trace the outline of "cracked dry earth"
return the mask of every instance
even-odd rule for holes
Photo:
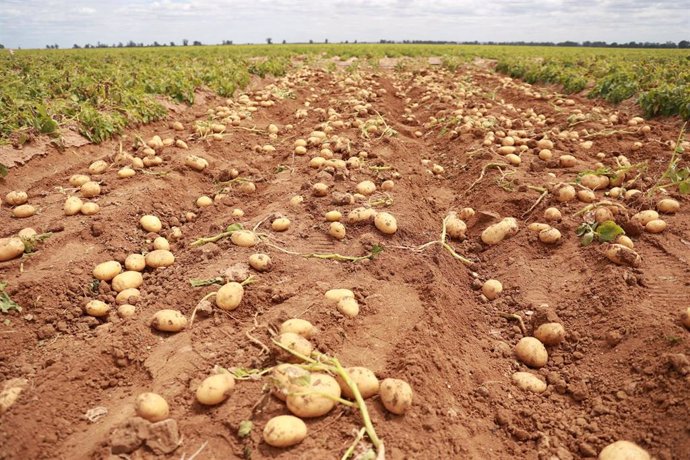
[[[285,78],[254,82],[244,96],[228,101],[200,91],[196,105],[171,111],[170,120],[141,127],[114,141],[44,152],[11,169],[0,191],[24,190],[39,213],[24,219],[13,218],[6,202],[0,211],[3,238],[27,227],[54,234],[29,255],[0,264],[0,279],[8,282],[7,292],[24,310],[1,315],[0,378],[23,389],[17,400],[0,418],[0,459],[190,458],[205,459],[249,458],[340,459],[362,424],[357,411],[339,404],[326,416],[306,420],[309,436],[296,446],[282,450],[263,443],[260,432],[271,417],[289,413],[283,401],[263,396],[267,379],[238,380],[229,399],[213,408],[199,405],[193,392],[214,367],[264,369],[277,363],[258,343],[270,344],[271,332],[288,318],[304,318],[320,329],[312,341],[317,350],[339,358],[347,366],[368,366],[380,379],[391,377],[407,380],[414,392],[414,404],[402,417],[386,412],[377,395],[366,402],[389,459],[570,459],[596,457],[603,447],[619,439],[632,440],[660,460],[683,459],[690,455],[689,335],[680,318],[690,299],[690,205],[673,187],[666,191],[682,205],[677,213],[661,215],[669,226],[659,235],[643,231],[631,215],[655,207],[660,196],[648,193],[665,169],[682,124],[678,119],[639,121],[636,107],[614,107],[579,96],[562,97],[553,88],[532,86],[498,75],[487,66],[467,65],[454,72],[421,63],[407,70],[377,68],[335,72],[296,66]],[[556,200],[557,184],[575,182],[581,171],[629,165],[623,186],[643,191],[626,199],[612,197],[611,186],[582,194],[581,199],[608,200],[642,260],[638,267],[613,264],[597,242],[583,248],[575,231],[593,213],[581,212],[587,202]],[[92,270],[99,263],[151,250],[154,236],[138,226],[143,214],[159,216],[176,261],[171,267],[145,270],[134,316],[122,319],[116,312],[115,294],[107,282],[93,283]],[[216,278],[230,268],[240,272],[253,252],[270,254],[273,269],[253,275],[239,307],[231,312],[214,309],[198,313],[192,326],[178,333],[155,332],[148,323],[159,309],[176,309],[189,318],[200,299],[219,286],[192,287],[189,280]],[[89,164],[101,158],[112,166],[93,178],[101,183],[97,215],[64,216],[63,206],[73,174],[88,174]],[[532,370],[514,356],[515,343],[547,321],[562,323],[566,339],[548,349],[547,365]],[[143,156],[134,136],[153,137],[184,139],[190,149],[168,146],[156,151],[162,162],[125,179],[117,178],[119,145],[134,156]],[[344,217],[345,239],[330,238],[324,212],[338,209],[344,216],[361,205],[394,214],[399,229],[392,235],[381,234],[371,222],[352,224]],[[445,215],[469,207],[476,213],[467,219],[466,239],[447,240],[457,253],[473,261],[468,266],[437,244],[416,248],[439,237]],[[271,241],[252,248],[237,247],[227,238],[198,247],[190,246],[197,238],[217,234],[234,222],[266,234]],[[170,405],[170,420],[153,425],[133,417],[135,396],[150,390],[163,396]],[[351,288],[360,306],[359,316],[347,318],[323,299],[331,288]],[[544,244],[527,225],[542,221],[546,208],[558,207],[563,220],[549,223],[562,234],[556,244]],[[516,217],[519,232],[493,246],[481,242],[482,230],[506,217]],[[378,244],[384,249],[377,257],[353,262],[308,258],[282,251],[364,256]],[[531,372],[548,386],[542,394],[523,390],[511,380],[516,371]],[[110,315],[100,318],[85,315],[83,305],[95,297],[112,306]],[[211,119],[227,125],[221,137],[200,136],[196,124]],[[499,279],[504,291],[493,301],[483,297],[481,287],[486,279]],[[210,166],[200,173],[184,166],[189,153],[205,158]],[[372,180],[379,189],[369,197],[353,196],[358,182]],[[279,214],[292,221],[286,232],[274,232],[269,222]],[[252,419],[255,428],[245,439],[236,435],[241,421]],[[202,194],[216,199],[213,205],[199,209],[194,203]],[[305,154],[295,154],[295,140],[311,138]],[[319,182],[329,186],[325,196],[314,196],[312,186]],[[548,138],[552,159],[538,156]],[[502,155],[512,143],[519,160]],[[391,191],[380,187],[387,180],[395,182]],[[183,131],[173,130],[172,121],[182,122]],[[271,137],[268,125],[279,128]]]

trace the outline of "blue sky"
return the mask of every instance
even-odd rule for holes
[[[63,47],[100,41],[108,44],[131,41],[149,43],[155,41],[180,43],[183,38],[210,44],[232,39],[235,43],[263,43],[268,36],[275,41],[338,41],[351,40],[369,41],[409,39],[503,41],[530,41],[599,40],[623,42],[636,41],[678,41],[690,38],[690,0],[663,1],[633,0],[544,0],[533,2],[518,0],[499,1],[485,0],[221,0],[100,0],[0,0],[0,42],[7,47],[41,47],[55,43]]]

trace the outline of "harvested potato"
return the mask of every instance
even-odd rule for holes
[[[385,180],[381,185],[381,189],[386,192],[391,191],[394,189],[395,185],[394,181],[390,180]]]
[[[331,236],[339,240],[345,238],[346,234],[346,228],[342,223],[338,222],[332,222],[329,226],[328,233]]]
[[[644,210],[646,211],[641,211],[632,216],[632,220],[637,221],[641,226],[646,226],[648,222],[659,219],[659,215],[656,211],[652,210]]]
[[[215,300],[216,305],[220,308],[227,311],[231,311],[237,308],[241,302],[244,292],[244,288],[240,283],[234,282],[229,282],[221,287],[216,293]]]
[[[101,188],[98,183],[93,181],[89,181],[80,186],[80,191],[81,195],[86,198],[92,198],[98,196],[101,192]]]
[[[380,384],[379,394],[384,407],[390,412],[398,415],[402,415],[412,406],[413,398],[413,393],[411,388],[408,383],[400,379],[386,378]]]
[[[634,249],[634,245],[633,241],[627,236],[625,235],[620,235],[616,238],[615,243],[620,244],[630,249]]]
[[[73,187],[80,187],[87,182],[91,180],[89,176],[80,174],[75,174],[70,177],[69,182]]]
[[[328,191],[328,185],[327,185],[323,183],[317,183],[312,186],[312,194],[317,197],[323,197],[327,195]]]
[[[72,196],[67,198],[64,204],[63,209],[65,216],[72,216],[78,214],[81,210],[83,205],[83,201],[79,198],[75,196]]]
[[[605,249],[605,256],[611,261],[619,265],[628,265],[634,267],[639,267],[641,264],[641,257],[633,250],[621,244],[610,244]]]
[[[559,230],[555,228],[551,227],[550,228],[542,230],[538,235],[540,241],[546,244],[554,244],[558,242],[561,238],[561,234]]]
[[[112,260],[98,264],[93,271],[93,277],[99,280],[104,281],[109,281],[122,272],[122,267],[120,263],[116,261]]]
[[[153,316],[150,323],[153,328],[159,331],[170,332],[178,332],[184,329],[187,324],[187,319],[179,310],[164,309],[156,312]]]
[[[310,381],[310,372],[303,368],[289,363],[283,363],[274,367],[271,373],[270,380],[272,388],[272,394],[284,402],[290,392],[297,392]]]
[[[500,281],[493,279],[488,279],[482,286],[482,292],[487,299],[492,300],[496,299],[501,293],[503,289],[502,283]]]
[[[660,200],[657,204],[657,210],[662,213],[669,214],[675,214],[680,208],[680,204],[677,200],[669,198],[665,198]]]
[[[230,395],[235,386],[235,380],[231,374],[227,372],[222,372],[210,376],[203,380],[196,391],[196,398],[198,402],[204,405],[215,405],[220,403],[227,399]]]
[[[158,268],[170,266],[174,263],[175,259],[174,255],[169,250],[161,249],[157,249],[148,253],[147,253],[144,259],[147,267],[154,268]]]
[[[374,221],[376,228],[382,233],[388,235],[394,234],[397,230],[397,222],[395,218],[392,214],[385,212],[380,212],[375,215]]]
[[[534,232],[538,233],[542,231],[550,229],[552,227],[548,224],[536,222],[534,222],[529,224],[527,228],[532,232]]]
[[[559,163],[561,167],[572,167],[576,165],[577,161],[577,160],[574,156],[570,155],[561,155],[559,159]]]
[[[143,278],[141,273],[136,271],[126,271],[119,274],[112,279],[112,287],[116,292],[120,292],[126,289],[131,288],[139,288],[143,283]]]
[[[325,293],[325,297],[329,302],[336,303],[344,298],[350,297],[354,298],[354,294],[352,290],[340,288],[338,289],[331,289]]]
[[[110,308],[107,304],[99,300],[91,300],[85,305],[84,310],[88,315],[96,317],[100,317],[107,316],[109,312]]]
[[[338,301],[337,306],[337,310],[342,314],[346,316],[351,318],[357,316],[359,312],[359,305],[357,301],[352,297],[344,297]]]
[[[154,250],[164,250],[169,251],[170,249],[170,245],[167,239],[163,237],[156,237],[153,242],[153,246]]]
[[[162,228],[162,224],[159,218],[155,216],[151,215],[143,215],[140,220],[140,225],[145,231],[153,233],[158,233]]]
[[[306,425],[300,418],[289,415],[282,415],[271,418],[266,424],[263,431],[263,439],[268,445],[281,448],[288,447],[298,444],[306,438],[308,430]]]
[[[601,176],[594,174],[589,173],[581,176],[580,180],[580,184],[592,190],[600,190],[605,188],[609,186],[610,181],[607,176]]]
[[[466,235],[467,227],[466,223],[458,217],[454,211],[448,214],[445,220],[446,228],[446,232],[449,237],[455,239],[464,239]]]
[[[372,195],[376,190],[376,186],[373,182],[369,180],[365,180],[357,184],[356,189],[355,187],[356,192],[366,196]]]
[[[573,200],[576,196],[576,192],[575,188],[571,185],[566,184],[562,184],[555,189],[554,192],[557,201],[562,202],[568,202]]]
[[[250,230],[237,230],[232,233],[230,238],[232,243],[240,247],[252,247],[258,244],[258,238],[255,233]]]
[[[276,219],[271,223],[271,227],[273,231],[281,232],[285,231],[289,228],[290,224],[291,223],[289,219],[284,217],[281,217]]]
[[[542,343],[536,337],[523,337],[515,347],[515,354],[518,359],[529,367],[538,368],[545,366],[548,360],[548,354],[546,349]]]
[[[482,232],[481,237],[482,241],[487,244],[497,244],[505,239],[514,235],[518,232],[518,224],[516,219],[512,217],[507,217],[501,221],[488,227]]]
[[[607,207],[601,207],[596,209],[594,216],[596,223],[602,223],[608,221],[615,221],[615,217],[611,209]]]
[[[535,331],[533,336],[546,345],[553,346],[560,344],[565,337],[565,328],[559,323],[552,322],[541,324]]]
[[[123,304],[138,300],[140,296],[140,292],[139,289],[133,288],[128,288],[118,293],[116,297],[116,302],[119,304]]]
[[[11,191],[6,194],[5,198],[8,205],[13,206],[18,206],[27,203],[28,199],[28,194],[23,191]]]
[[[0,262],[8,261],[21,256],[25,250],[25,245],[21,238],[13,237],[9,238],[0,238]]]
[[[136,308],[134,305],[128,304],[123,304],[118,307],[117,311],[119,316],[123,318],[128,318],[134,316],[135,312],[136,312]]]
[[[293,318],[285,321],[281,324],[279,332],[282,333],[289,332],[297,334],[307,339],[314,337],[318,333],[318,329],[309,321],[297,318]]]
[[[14,217],[19,218],[25,218],[33,216],[36,212],[36,209],[31,205],[27,204],[23,204],[18,206],[13,209],[13,213]]]
[[[94,215],[99,212],[100,208],[100,207],[97,203],[93,202],[85,202],[87,203],[83,203],[82,208],[81,206],[80,212],[85,215]]]
[[[591,203],[595,201],[596,197],[595,193],[591,190],[578,190],[576,194],[578,200],[585,203]]]
[[[248,262],[251,267],[256,270],[260,272],[265,272],[270,270],[272,266],[272,261],[269,255],[260,253],[256,253],[249,256]]]
[[[517,372],[512,375],[512,380],[520,389],[536,393],[543,393],[547,388],[547,384],[537,376],[531,373],[527,372]]]
[[[350,367],[345,369],[345,370],[352,382],[357,388],[362,398],[367,399],[379,393],[380,383],[374,372],[367,368],[363,367]],[[342,394],[349,399],[355,399],[355,396],[352,390],[338,374],[336,380],[340,386]]]
[[[335,378],[327,374],[321,373],[312,373],[308,385],[301,388],[297,391],[289,393],[286,399],[287,407],[292,413],[301,418],[309,418],[322,416],[331,411],[337,403],[334,399],[340,398],[341,394],[341,390]]]
[[[458,216],[461,220],[466,221],[470,219],[476,215],[474,208],[467,207],[462,209],[459,211]]]
[[[622,440],[620,440],[608,445],[599,453],[598,460],[651,460],[651,457],[648,452],[633,442]]]
[[[94,174],[96,175],[104,173],[108,168],[108,163],[102,160],[98,160],[90,164],[89,169],[89,174]]]
[[[200,208],[212,206],[214,203],[213,199],[205,195],[199,197],[196,201],[196,206]]]
[[[135,404],[135,409],[136,415],[149,421],[150,422],[158,422],[166,419],[169,415],[169,407],[167,401],[161,396],[155,393],[149,392],[138,394]]]
[[[547,208],[544,212],[544,219],[551,222],[559,222],[562,220],[562,216],[561,211],[554,207],[549,207],[551,208]]]
[[[190,155],[185,158],[185,165],[190,168],[196,171],[202,171],[210,165],[207,160],[201,157],[194,155]]]
[[[37,232],[32,228],[28,227],[21,230],[16,234],[19,238],[24,240],[31,239],[37,235]]]
[[[351,211],[348,215],[348,222],[353,223],[362,223],[370,221],[377,213],[374,209],[370,208],[359,207]]]
[[[549,161],[553,158],[553,154],[551,150],[549,149],[541,149],[538,154],[538,156],[541,160],[545,161]]]
[[[660,219],[655,219],[648,222],[644,227],[647,232],[655,234],[663,232],[667,228],[667,223]]]
[[[293,332],[285,332],[280,334],[276,338],[277,342],[286,348],[305,356],[310,356],[314,346],[305,338],[300,335]],[[278,348],[277,353],[277,358],[281,361],[293,363],[297,362],[298,364],[302,360],[298,358],[282,348]]]

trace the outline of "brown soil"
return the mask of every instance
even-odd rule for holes
[[[91,161],[114,156],[120,140],[53,151],[12,168],[0,191],[24,189],[41,212],[27,219],[13,219],[6,203],[0,210],[1,238],[26,227],[55,232],[34,254],[0,264],[0,276],[23,311],[1,315],[0,379],[26,378],[28,383],[17,402],[0,419],[0,459],[68,459],[109,458],[113,429],[133,420],[135,395],[152,390],[166,397],[183,440],[173,454],[158,454],[153,442],[122,458],[187,458],[202,447],[197,459],[245,458],[341,458],[361,424],[357,413],[341,405],[325,417],[308,420],[309,436],[293,449],[273,449],[261,441],[261,429],[271,416],[289,413],[282,402],[270,398],[253,412],[265,382],[240,381],[227,402],[208,409],[195,402],[193,390],[214,366],[264,368],[276,362],[246,337],[247,333],[269,344],[268,327],[292,316],[310,320],[321,330],[314,345],[348,365],[368,366],[380,377],[404,378],[414,388],[415,404],[403,417],[387,413],[376,397],[367,403],[389,459],[570,459],[596,456],[603,446],[621,438],[636,442],[660,459],[683,459],[690,453],[689,336],[679,320],[690,299],[690,202],[670,191],[682,204],[680,213],[664,217],[670,226],[663,234],[633,236],[642,264],[639,268],[618,267],[605,259],[598,244],[582,248],[574,231],[583,219],[573,214],[585,205],[577,201],[560,205],[549,195],[528,214],[540,193],[528,188],[573,180],[579,170],[594,169],[595,152],[606,152],[609,166],[617,153],[650,164],[637,183],[646,190],[667,165],[671,153],[665,142],[676,139],[681,123],[676,119],[649,121],[650,134],[622,133],[593,138],[595,147],[585,151],[577,141],[556,140],[555,154],[571,153],[581,161],[575,168],[560,168],[527,151],[521,166],[503,180],[494,168],[468,192],[485,163],[504,162],[494,147],[481,149],[484,133],[480,128],[454,137],[440,126],[424,127],[431,117],[450,117],[456,102],[438,96],[462,81],[464,107],[513,120],[513,129],[525,129],[536,139],[555,128],[566,129],[575,110],[588,114],[600,103],[574,96],[575,105],[558,105],[552,89],[534,88],[549,98],[535,99],[523,91],[530,86],[501,77],[482,67],[466,67],[453,74],[438,68],[405,73],[364,71],[351,92],[338,85],[346,77],[315,70],[293,79],[295,98],[282,99],[240,124],[244,128],[295,125],[271,141],[267,134],[230,126],[223,141],[189,140],[190,150],[164,148],[162,165],[129,179],[117,179],[115,166],[101,176],[100,214],[65,218],[62,207],[71,174],[86,173]],[[246,212],[241,222],[250,228],[275,212],[288,216],[293,224],[287,232],[274,235],[266,223],[260,228],[292,251],[362,255],[376,241],[386,248],[376,259],[353,263],[301,258],[262,246],[275,265],[269,273],[257,273],[238,310],[197,317],[192,328],[173,335],[154,332],[146,323],[159,308],[176,308],[189,317],[200,298],[218,287],[191,288],[190,278],[212,278],[256,251],[234,246],[227,239],[195,249],[189,246],[196,238],[217,233],[234,221],[230,211],[238,206]],[[139,229],[138,219],[149,212],[162,218],[165,236],[173,225],[181,227],[184,237],[171,245],[177,260],[172,267],[146,272],[136,315],[123,321],[114,312],[102,321],[85,315],[81,306],[94,297],[113,303],[114,295],[105,282],[93,293],[91,271],[97,263],[150,249],[152,236]],[[370,116],[378,112],[399,135],[364,139],[357,127],[334,130],[351,140],[351,152],[369,151],[367,164],[342,176],[307,167],[310,156],[292,156],[294,140],[307,137],[327,117],[313,108],[336,109],[347,122],[362,88],[372,91]],[[358,205],[338,206],[310,194],[312,183],[327,182],[333,191],[352,192],[356,183],[369,178],[378,184],[398,173],[389,211],[396,216],[400,230],[385,238],[371,225],[347,225],[348,237],[339,243],[327,237],[323,212],[337,208],[345,213]],[[550,384],[544,394],[525,393],[510,382],[512,372],[529,370],[514,357],[511,349],[523,335],[517,322],[503,316],[516,313],[525,319],[528,335],[543,315],[560,318],[568,333],[565,342],[549,349],[549,364],[535,372]],[[420,252],[408,249],[439,238],[445,214],[469,206],[478,211],[464,242],[452,242],[456,250],[477,262],[469,268],[436,245]],[[235,187],[220,204],[199,211],[193,203],[202,194],[212,195],[229,167],[256,182],[257,192],[242,196]],[[547,247],[525,228],[552,205],[562,209],[561,243]],[[358,317],[349,320],[324,303],[323,292],[336,286],[353,289],[362,308]],[[519,234],[489,248],[478,237],[486,226],[507,215],[520,219]],[[202,102],[173,117],[186,125],[185,138],[193,134],[193,122],[224,101],[206,95]],[[134,135],[172,137],[179,134],[162,122],[142,127],[121,140],[130,149]],[[505,291],[495,302],[483,299],[476,287],[488,277],[502,281]],[[212,166],[200,174],[182,166],[190,152],[207,158]],[[525,127],[516,108],[546,115],[544,127]],[[237,437],[239,422],[253,417],[255,428],[248,440]],[[627,120],[637,114],[622,110],[613,129],[628,131]],[[596,133],[611,127],[588,121],[572,128]],[[421,162],[422,158],[444,166],[445,172],[434,177]],[[654,204],[640,199],[625,202],[631,213]],[[91,423],[84,414],[100,406],[108,413]],[[274,154],[256,153],[252,147],[269,143],[277,148]],[[312,103],[306,119],[293,116],[308,98]],[[297,193],[306,196],[301,208],[290,207],[288,200]],[[403,120],[407,106],[418,122]],[[633,141],[644,142],[641,150],[631,151]],[[365,165],[391,166],[378,172]]]

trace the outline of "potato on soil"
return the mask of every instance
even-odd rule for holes
[[[276,337],[276,341],[286,348],[305,356],[309,356],[313,350],[313,345],[305,338],[300,335],[293,332],[285,332],[280,334]],[[292,363],[303,361],[282,348],[276,346],[277,358],[281,361]]]
[[[211,376],[210,376],[203,380],[196,391],[196,398],[198,402],[204,405],[215,405],[222,402],[229,397],[235,386],[235,379],[229,372],[222,372]]]
[[[81,195],[86,198],[92,198],[100,195],[101,191],[100,185],[96,182],[90,181],[81,185],[80,190]]]
[[[328,191],[328,185],[327,185],[323,183],[317,183],[312,186],[312,194],[317,197],[323,197],[327,195]]]
[[[652,210],[644,210],[646,211],[641,211],[632,216],[632,220],[633,220],[639,223],[643,226],[646,226],[648,222],[659,219],[659,215],[656,211]]]
[[[14,217],[19,218],[25,218],[33,216],[36,212],[36,209],[31,205],[27,204],[23,204],[18,206],[13,209],[13,213]]]
[[[598,457],[598,460],[651,460],[651,456],[646,451],[636,444],[632,442],[623,440],[619,440],[603,448]]]
[[[458,217],[455,212],[452,212],[447,215],[445,223],[446,225],[446,232],[449,237],[455,239],[464,239],[466,235],[467,227],[466,223]]]
[[[605,256],[611,261],[619,265],[626,265],[634,267],[639,267],[641,264],[641,257],[633,250],[621,244],[610,244],[605,249]]]
[[[551,208],[547,208],[544,212],[544,219],[551,222],[557,222],[561,221],[562,217],[561,213],[558,209],[554,207],[549,207]]]
[[[398,227],[397,222],[395,218],[392,214],[385,212],[378,212],[374,218],[374,222],[377,229],[382,233],[387,235],[391,235],[396,233]]]
[[[134,305],[128,304],[123,304],[118,307],[117,312],[120,317],[125,318],[133,317],[136,311],[136,307]]]
[[[580,179],[580,184],[586,187],[591,190],[600,190],[605,188],[609,186],[610,181],[607,176],[601,176],[594,174],[584,174]]]
[[[187,324],[187,319],[180,311],[169,309],[163,309],[154,314],[151,320],[151,325],[154,329],[165,332],[178,332],[184,329]]]
[[[190,168],[196,171],[202,171],[210,165],[207,160],[201,157],[194,155],[188,155],[185,160],[185,165]]]
[[[531,373],[527,372],[517,372],[512,375],[512,380],[520,389],[536,393],[543,393],[547,388],[547,384],[537,376]]]
[[[374,372],[367,368],[363,367],[351,367],[344,369],[357,388],[362,398],[367,399],[379,393],[380,383]],[[336,380],[340,386],[342,394],[349,399],[356,399],[351,389],[339,375],[336,375]]]
[[[355,189],[356,192],[366,196],[372,195],[376,190],[376,186],[373,182],[369,180],[365,180],[357,184],[356,188]]]
[[[647,232],[655,234],[663,232],[667,228],[667,223],[660,219],[655,219],[648,222],[644,227]]]
[[[213,205],[213,201],[210,197],[203,195],[205,196],[200,196],[196,201],[196,206],[200,208],[212,206]]]
[[[344,239],[346,235],[346,228],[342,223],[338,222],[331,222],[330,226],[329,224],[328,234],[332,237],[339,240]]]
[[[338,289],[332,289],[326,292],[324,295],[326,299],[331,302],[336,303],[342,299],[348,297],[354,298],[354,294],[352,290],[340,288]]]
[[[231,311],[237,308],[241,302],[244,292],[244,287],[239,283],[233,281],[222,286],[216,293],[215,300],[216,305],[220,308],[227,311]]]
[[[305,439],[308,431],[305,423],[300,418],[289,415],[282,415],[271,418],[264,427],[263,434],[263,439],[268,445],[281,448],[293,446],[299,443]]]
[[[17,233],[17,236],[21,239],[30,239],[37,235],[37,232],[32,228],[28,227],[21,230]]]
[[[122,291],[117,294],[116,299],[117,304],[123,304],[138,300],[141,295],[139,289],[134,288],[130,288]]]
[[[287,363],[283,363],[274,367],[271,372],[270,379],[272,390],[272,394],[282,401],[285,401],[289,393],[299,391],[300,387],[306,386],[310,380],[310,372],[296,365]]]
[[[99,300],[91,300],[85,305],[84,310],[88,315],[96,317],[100,317],[107,316],[110,309],[109,305]]]
[[[165,250],[169,251],[170,249],[170,245],[167,239],[163,237],[156,237],[153,242],[153,246],[154,250]]]
[[[65,216],[72,216],[78,214],[81,210],[83,205],[83,201],[79,198],[75,196],[72,196],[67,198],[64,204],[63,209]]]
[[[108,168],[108,163],[102,160],[98,160],[90,164],[89,169],[89,174],[101,174],[105,172]]]
[[[338,222],[342,219],[342,215],[339,211],[335,210],[330,211],[326,212],[324,216],[327,222]]]
[[[542,230],[538,235],[540,241],[546,244],[554,244],[558,242],[561,238],[561,234],[559,230],[555,228],[551,227],[550,228]]]
[[[576,196],[576,190],[572,185],[564,184],[555,189],[554,192],[557,201],[561,202],[565,202],[572,201]]]
[[[285,321],[281,325],[279,331],[281,333],[289,332],[297,334],[307,339],[314,337],[318,333],[318,329],[310,322],[306,320],[297,318],[293,318]]]
[[[116,292],[120,292],[126,289],[131,288],[139,288],[143,283],[143,278],[141,273],[136,271],[126,271],[119,274],[113,278],[111,283],[112,287]]]
[[[80,187],[87,182],[91,180],[89,176],[80,174],[75,174],[70,177],[69,182],[73,187]]]
[[[380,385],[379,394],[384,407],[390,412],[399,415],[403,414],[412,406],[413,398],[413,393],[411,388],[407,382],[399,379],[387,378],[382,381]]]
[[[677,212],[680,208],[680,204],[677,200],[669,198],[665,198],[660,200],[657,204],[657,210],[662,213],[669,214],[673,214]]]
[[[9,238],[0,238],[0,262],[7,261],[19,257],[24,253],[25,249],[25,245],[21,238],[13,237]]]
[[[338,301],[337,306],[337,310],[342,314],[348,317],[352,318],[358,315],[360,309],[358,303],[354,297],[344,297]]]
[[[487,244],[497,244],[505,239],[514,235],[518,232],[518,224],[516,219],[512,217],[507,217],[501,221],[488,227],[482,232],[481,237],[482,241]]]
[[[97,203],[93,202],[84,202],[80,210],[80,212],[84,215],[94,215],[100,211],[100,207]]]
[[[155,393],[149,392],[138,394],[135,403],[135,409],[136,415],[151,422],[159,422],[169,417],[169,407],[167,401],[161,396]]]
[[[116,261],[107,261],[97,265],[93,271],[93,276],[97,279],[103,281],[109,281],[121,273],[122,267],[120,263]]]
[[[534,337],[541,341],[544,345],[553,346],[560,344],[565,339],[565,328],[559,323],[551,322],[553,323],[545,323],[540,325],[534,332]]]
[[[340,398],[341,394],[341,390],[335,378],[327,374],[319,373],[311,373],[309,385],[294,390],[289,393],[286,399],[288,409],[295,415],[301,418],[319,417],[331,411],[337,403],[334,399]]]
[[[290,224],[291,223],[289,219],[284,217],[281,217],[276,219],[271,223],[271,227],[273,231],[275,231],[280,232],[285,231],[289,228]]]
[[[360,208],[356,208],[349,213],[348,214],[348,222],[353,223],[362,223],[370,221],[377,213],[374,209],[370,208],[358,207]]]
[[[548,360],[548,354],[546,349],[542,343],[536,337],[523,337],[515,347],[515,354],[518,359],[529,367],[538,368],[545,366]]]
[[[155,216],[151,215],[145,215],[140,218],[140,225],[145,231],[153,233],[158,233],[162,228],[162,224],[159,218]]]
[[[26,192],[22,191],[11,191],[6,194],[5,199],[8,205],[13,206],[18,206],[24,204],[28,201],[28,196]]]
[[[528,225],[528,230],[538,233],[542,231],[550,229],[552,227],[548,224],[536,222],[533,222]]]
[[[169,250],[161,249],[157,249],[148,253],[147,253],[144,259],[147,267],[153,268],[157,268],[170,266],[174,263],[175,259],[174,255]]]
[[[615,243],[622,245],[630,249],[634,249],[634,245],[633,241],[627,236],[625,235],[620,235],[616,238]]]
[[[500,281],[493,279],[488,279],[482,286],[482,292],[487,299],[491,300],[495,300],[501,293],[503,289],[502,283]]]
[[[261,272],[265,272],[270,270],[272,266],[272,262],[270,257],[266,254],[261,253],[257,253],[249,256],[248,262],[251,267],[255,270]]]
[[[240,247],[252,247],[258,244],[258,239],[255,233],[250,230],[237,230],[232,233],[230,238],[232,243]]]

